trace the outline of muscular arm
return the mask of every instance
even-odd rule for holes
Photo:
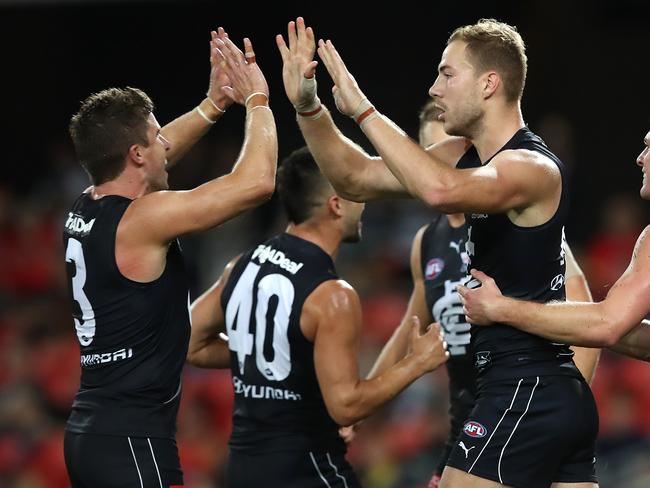
[[[382,350],[367,377],[370,379],[379,376],[399,361],[407,353],[409,336],[412,325],[412,317],[417,316],[422,324],[429,324],[432,320],[431,313],[426,306],[424,280],[422,273],[420,261],[422,236],[426,228],[424,225],[417,233],[412,244],[410,263],[413,282],[413,288],[407,308],[400,324]]]
[[[328,110],[323,106],[324,113],[320,118],[313,120],[298,116],[298,123],[304,138],[312,154],[323,173],[332,184],[338,194],[346,199],[362,202],[384,198],[409,196],[402,185],[389,170],[380,158],[370,156],[360,147],[342,134],[335,124]]]
[[[198,110],[194,109],[171,121],[161,129],[161,134],[171,143],[171,147],[167,154],[167,169],[171,168],[180,159],[194,146],[202,136],[206,134],[212,125],[199,115]],[[211,120],[216,121],[221,117],[222,113],[217,111],[207,98],[200,102],[198,106],[206,115]]]
[[[314,363],[319,383],[327,409],[334,420],[341,425],[350,425],[370,415],[379,407],[390,400],[422,374],[435,368],[445,361],[447,356],[442,344],[438,328],[433,327],[423,335],[419,335],[419,324],[411,325],[411,352],[382,374],[370,380],[364,380],[359,377],[357,361],[361,328],[361,306],[356,292],[344,281],[328,281],[318,287],[306,301],[301,318],[301,325],[306,336],[314,341]]]
[[[558,168],[548,159],[534,152],[519,150],[503,151],[482,167],[467,169],[456,169],[449,165],[442,150],[446,145],[439,144],[425,152],[400,129],[386,117],[380,116],[364,124],[363,129],[386,165],[409,193],[431,206],[445,213],[474,212],[496,213],[525,208],[536,203],[553,200],[556,204],[559,199],[561,187],[561,179]],[[466,146],[466,141],[456,139],[446,143]]]
[[[593,300],[588,285],[583,273],[576,260],[569,246],[566,244],[566,281],[565,285],[567,301],[592,302]],[[593,380],[600,355],[601,350],[598,348],[588,348],[576,346],[570,347],[574,352],[574,362],[587,382],[591,384]]]
[[[492,279],[481,273],[472,272],[483,282],[483,286],[475,290],[462,289],[462,293],[473,321],[480,323],[491,322],[504,322],[525,331],[550,339],[572,344],[590,347],[613,347],[624,336],[640,323],[650,311],[650,227],[647,227],[638,239],[630,265],[611,289],[605,299],[598,303],[560,303],[542,304],[520,301],[502,296]],[[486,285],[485,290],[480,290]]]
[[[227,342],[219,337],[219,333],[226,330],[224,315],[221,304],[221,296],[223,289],[238,258],[236,258],[227,264],[221,276],[213,286],[192,303],[191,308],[192,327],[187,356],[188,363],[201,368],[228,368],[230,363],[230,355]]]

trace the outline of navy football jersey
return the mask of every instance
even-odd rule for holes
[[[317,245],[301,238],[285,233],[271,239],[244,254],[235,265],[222,293],[222,306],[225,316],[231,354],[231,368],[235,397],[233,420],[233,430],[230,441],[231,449],[265,452],[281,450],[344,449],[344,445],[338,434],[338,426],[330,416],[324,403],[316,375],[313,357],[314,344],[305,338],[300,327],[300,318],[304,301],[321,283],[338,278],[331,257]]]
[[[147,283],[134,282],[120,274],[115,257],[115,242],[118,224],[132,200],[112,194],[95,200],[86,192],[76,200],[64,226],[63,236],[73,314],[81,355],[81,381],[67,425],[69,431],[77,433],[173,438],[181,388],[181,372],[185,361],[190,334],[189,291],[187,277],[179,245],[175,240],[170,244],[166,259],[166,266],[160,278]]]
[[[565,299],[564,279],[565,273],[565,260],[563,244],[564,226],[568,209],[568,192],[565,170],[562,162],[550,151],[542,140],[525,127],[517,131],[513,136],[500,150],[524,149],[537,152],[547,157],[557,165],[562,176],[562,192],[558,209],[549,221],[534,227],[522,227],[513,223],[505,213],[494,214],[476,213],[465,215],[468,226],[468,237],[466,248],[472,267],[484,272],[493,277],[504,295],[515,298],[540,302]],[[568,346],[550,341],[503,324],[497,324],[487,327],[472,327],[472,341],[479,380],[484,373],[493,378],[510,378],[531,375],[580,375],[572,360],[573,353]],[[478,167],[482,164],[476,150],[472,146],[457,163],[458,168]]]

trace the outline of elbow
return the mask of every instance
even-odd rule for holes
[[[259,180],[255,186],[255,199],[261,203],[269,200],[272,196],[275,190],[275,174],[271,175],[266,175]]]
[[[623,325],[620,320],[616,319],[604,318],[600,328],[600,333],[597,334],[597,338],[595,346],[598,346],[607,348],[614,347],[621,339],[625,334]]]
[[[360,203],[365,203],[368,199],[368,195],[362,184],[356,176],[352,174],[350,174],[338,181],[334,180],[330,180],[331,183],[337,195],[347,200]]]
[[[198,361],[198,356],[197,352],[189,348],[186,357],[186,363],[191,365],[194,366],[199,366]]]
[[[443,212],[452,211],[453,209],[452,204],[453,204],[451,191],[444,187],[440,186],[437,186],[432,188],[429,187],[424,189],[421,193],[421,198],[426,205],[430,207]]]
[[[362,406],[354,394],[341,397],[327,406],[328,411],[333,420],[339,425],[344,426],[349,426],[354,424],[366,417],[368,414],[364,414]]]
[[[363,416],[359,415],[355,410],[356,409],[346,406],[341,406],[336,408],[328,409],[329,413],[332,418],[338,425],[343,426],[349,426],[353,425],[363,419]]]

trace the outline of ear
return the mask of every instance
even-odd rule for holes
[[[338,217],[341,217],[343,213],[342,210],[340,197],[337,195],[333,195],[328,198],[327,203],[328,210],[334,215]]]
[[[129,147],[128,154],[128,158],[134,163],[139,166],[144,164],[143,149],[142,145],[137,144],[133,144],[133,145]]]
[[[485,99],[492,97],[496,92],[501,83],[501,77],[497,72],[493,71],[489,71],[483,75],[482,81],[482,85],[483,95]]]

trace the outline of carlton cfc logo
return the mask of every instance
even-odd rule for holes
[[[477,422],[473,421],[469,421],[465,423],[463,429],[464,433],[471,437],[476,438],[480,438],[484,437],[487,433],[487,429],[481,424]]]
[[[425,273],[425,279],[428,280],[434,279],[437,275],[441,273],[444,268],[445,264],[443,260],[438,258],[433,259],[429,260],[426,266]]]

